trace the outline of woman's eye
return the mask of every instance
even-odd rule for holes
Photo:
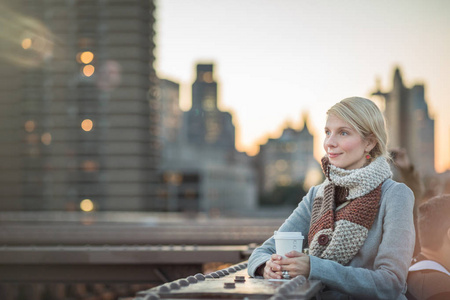
[[[341,135],[345,136],[348,135],[348,132],[343,131],[342,133],[341,131]]]

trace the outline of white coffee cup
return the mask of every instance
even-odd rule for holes
[[[303,243],[304,237],[301,232],[284,232],[274,231],[274,236],[276,249],[276,253],[286,258],[285,254],[292,251],[296,251],[302,253],[303,249]]]

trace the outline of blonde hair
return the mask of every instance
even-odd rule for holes
[[[358,97],[351,97],[342,100],[331,107],[327,112],[328,115],[333,115],[349,123],[360,135],[363,139],[372,138],[376,139],[376,144],[369,154],[374,158],[379,156],[383,156],[388,159],[391,159],[387,147],[388,139],[385,120],[380,110],[376,104],[369,99]]]

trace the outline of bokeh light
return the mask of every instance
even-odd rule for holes
[[[93,75],[95,71],[95,69],[93,65],[87,65],[83,67],[82,71],[84,76],[89,77]]]
[[[25,122],[24,126],[26,131],[30,133],[34,131],[36,127],[36,125],[34,121],[33,120],[29,120]]]
[[[32,40],[30,38],[27,38],[23,39],[21,44],[23,49],[25,49],[25,50],[30,48],[32,45]]]
[[[288,165],[286,161],[286,160],[279,159],[281,160],[277,160],[275,164],[276,169],[281,172],[285,171],[287,169]]]
[[[89,212],[94,210],[94,203],[89,199],[83,199],[80,204],[80,208],[82,211]]]
[[[93,58],[94,58],[94,54],[93,53],[89,51],[84,51],[86,52],[81,53],[80,57],[80,61],[85,64],[90,64],[88,63],[92,62]]]
[[[41,142],[45,145],[50,145],[52,141],[52,137],[50,133],[47,132],[47,133],[42,134],[41,138]]]
[[[81,128],[85,131],[89,132],[90,131],[93,129],[93,121],[89,119],[84,119],[86,120],[83,120],[81,124]]]
[[[87,160],[82,163],[82,167],[83,171],[88,172],[93,172],[98,171],[99,166],[97,162],[95,161],[89,160]]]

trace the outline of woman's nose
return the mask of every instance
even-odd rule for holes
[[[335,139],[334,135],[331,135],[327,137],[326,142],[327,143],[325,143],[327,147],[336,147],[337,145],[336,139]]]

